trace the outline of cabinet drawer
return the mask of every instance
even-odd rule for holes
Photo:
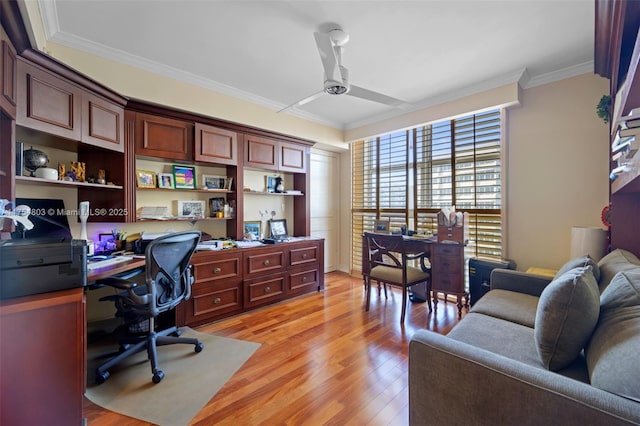
[[[318,281],[319,274],[318,269],[312,269],[308,270],[296,271],[290,273],[289,278],[288,295],[309,293],[315,291],[317,291],[319,286]]]
[[[318,261],[318,257],[317,253],[318,249],[316,245],[306,247],[292,248],[290,251],[290,257],[289,266],[297,266],[312,263]]]
[[[261,253],[256,252],[245,255],[245,277],[249,277],[258,275],[262,275],[266,273],[275,273],[284,270],[285,264],[285,254],[283,250],[278,250],[276,251],[272,251]]]
[[[448,272],[452,273],[459,272],[463,266],[462,259],[458,256],[438,256],[433,259],[432,268],[435,270],[442,272]]]
[[[245,307],[254,307],[280,300],[284,296],[286,287],[286,278],[281,273],[270,277],[244,281],[245,299]]]
[[[232,257],[230,258],[217,259],[208,262],[198,263],[193,263],[194,269],[194,276],[197,282],[205,280],[228,280],[239,281],[242,276],[240,257]]]
[[[234,284],[232,283],[216,281],[210,281],[202,284],[195,284],[192,288],[192,295],[190,299],[184,303],[185,307],[185,320],[187,325],[194,325],[209,322],[213,319],[223,315],[242,310],[242,284],[238,282]]]
[[[462,256],[463,252],[463,246],[455,244],[436,244],[434,250],[433,249],[435,256]]]
[[[438,271],[434,271],[433,275],[432,288],[434,291],[438,291],[454,293],[464,293],[464,282],[461,272],[450,272],[443,274],[438,274]]]

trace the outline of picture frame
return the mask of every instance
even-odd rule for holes
[[[285,240],[289,238],[289,235],[287,229],[286,219],[270,219],[269,222],[270,237],[277,240]]]
[[[256,240],[262,238],[262,221],[244,221],[244,235],[245,239],[250,240]]]
[[[266,192],[269,193],[275,193],[277,184],[276,183],[276,178],[279,176],[266,176]]]
[[[195,167],[178,165],[173,165],[174,187],[177,189],[196,189],[196,182]]]
[[[186,201],[178,200],[177,203],[177,214],[178,218],[190,218],[199,219],[204,218],[205,214],[205,202],[202,200],[190,200]]]
[[[223,197],[217,197],[215,198],[211,198],[209,199],[209,203],[210,217],[216,217],[216,214],[219,213],[223,212],[223,208],[225,203],[225,198]]]
[[[169,173],[160,173],[157,177],[158,188],[169,189],[174,189],[174,178],[173,174]]]
[[[202,174],[201,179],[201,184],[203,189],[212,190],[222,190],[226,189],[226,177],[222,176]]]
[[[156,188],[156,173],[151,171],[142,170],[138,169],[136,172],[136,177],[137,187],[142,188]]]
[[[375,233],[388,234],[390,231],[390,221],[388,220],[375,220],[374,223],[374,228],[373,232]]]
[[[224,189],[230,191],[232,190],[232,186],[233,178],[231,177],[227,178],[225,178],[225,180]]]

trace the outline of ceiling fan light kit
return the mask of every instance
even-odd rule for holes
[[[347,95],[387,105],[393,107],[406,109],[410,106],[407,102],[376,92],[356,86],[350,85],[349,76],[349,71],[341,64],[343,47],[349,40],[349,34],[340,28],[336,28],[324,33],[315,32],[314,35],[324,70],[324,88],[323,90],[296,102],[282,109],[277,112],[282,112],[298,106],[306,104],[318,98],[325,93],[333,95]]]

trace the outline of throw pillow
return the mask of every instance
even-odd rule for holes
[[[556,371],[568,366],[575,360],[588,341],[596,325],[599,316],[600,298],[598,287],[591,266],[587,266],[570,270],[554,280],[543,290],[537,307],[534,331],[537,352],[542,363],[547,369]]]
[[[601,296],[601,310],[597,326],[585,351],[591,384],[596,387],[625,397],[640,402],[640,363],[638,359],[640,344],[640,270],[621,272],[616,274]]]
[[[590,266],[592,267],[592,271],[597,283],[600,279],[600,272],[599,267],[597,262],[588,255],[585,255],[577,258],[572,259],[567,262],[559,269],[554,278],[555,279],[559,278],[560,276],[569,271],[576,268]]]
[[[623,249],[616,249],[601,259],[598,263],[600,270],[601,276],[599,283],[601,295],[618,272],[636,269],[637,271],[640,267],[640,259],[630,252]]]

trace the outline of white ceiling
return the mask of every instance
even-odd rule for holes
[[[328,24],[338,24],[351,35],[342,59],[349,70],[351,83],[412,103],[415,109],[518,80],[524,73],[525,83],[593,71],[594,0],[557,0],[339,1],[289,1],[91,0],[39,0],[45,31],[49,40],[186,81],[267,106],[276,111],[322,89],[324,73],[312,32],[327,28]],[[317,100],[289,112],[342,129],[348,129],[407,112],[353,97],[324,95]]]

